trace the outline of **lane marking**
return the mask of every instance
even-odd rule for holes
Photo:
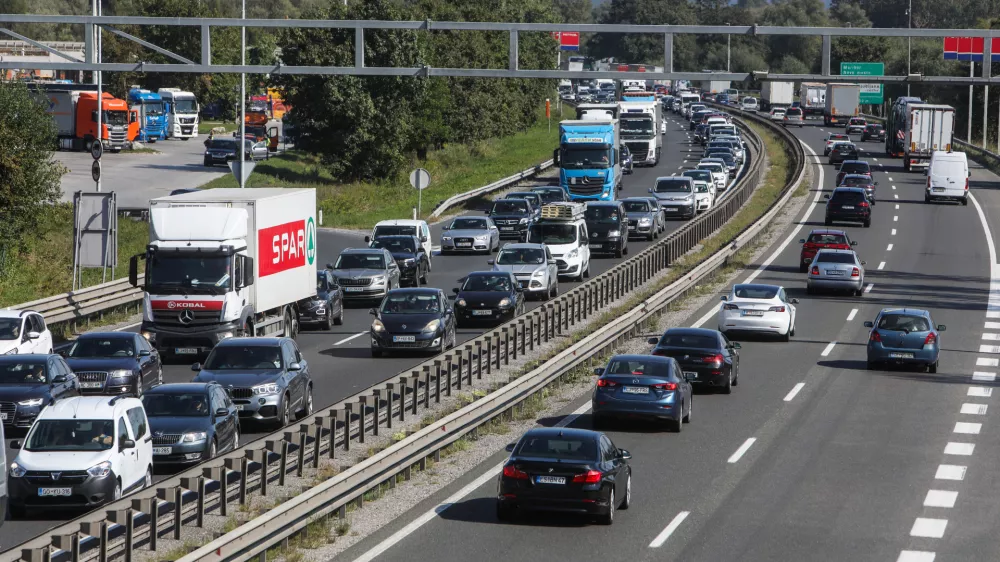
[[[340,345],[355,339],[364,335],[368,333],[369,332],[361,332],[354,335],[348,337],[335,343],[334,345]]]
[[[995,381],[996,375],[995,373],[987,372],[974,372],[972,378],[973,381],[991,382]]]
[[[954,433],[975,435],[979,434],[982,426],[982,423],[956,422],[953,431]]]
[[[960,414],[971,415],[986,415],[988,409],[988,405],[984,404],[968,403],[964,403],[961,408]]]
[[[890,182],[894,181],[895,180],[891,177],[888,178]]]
[[[847,318],[847,321],[852,321],[856,316],[859,310],[859,309],[855,308],[853,309],[852,309]]]
[[[956,502],[958,493],[957,491],[929,490],[925,498],[923,505],[926,507],[953,508]]]
[[[896,222],[898,222],[898,215],[894,215],[893,221]]]
[[[687,511],[682,511],[675,516],[671,521],[654,539],[649,545],[649,548],[660,548],[672,534],[688,516],[691,513]]]
[[[996,341],[1000,341],[1000,334],[996,333],[991,333],[987,332],[982,334],[982,340]]]
[[[885,267],[886,263],[885,261],[881,261],[877,268],[878,270],[882,270]]]
[[[864,290],[864,293],[870,293],[870,292],[874,286],[873,282],[872,284],[868,284]]]
[[[894,198],[895,199],[899,199],[898,194],[893,194]],[[899,208],[897,204],[896,209],[898,209]]]
[[[918,518],[917,517],[911,530],[910,535],[915,537],[942,538],[948,521],[944,519]]]
[[[973,453],[976,445],[972,443],[954,442],[948,442],[944,450],[944,455],[967,456],[971,456]]]
[[[992,322],[989,321],[985,322],[985,329],[1000,329],[1000,322]]]
[[[967,471],[967,466],[955,465],[939,465],[934,479],[950,480],[963,481]]]
[[[795,385],[791,390],[784,398],[784,402],[789,402],[794,399],[804,386],[804,383],[800,382]]]
[[[1000,366],[1000,358],[981,357],[977,359],[976,366]]]
[[[896,204],[895,207],[896,210],[899,210],[899,204]],[[895,231],[895,229],[892,230]]]
[[[980,346],[979,353],[988,353],[995,354],[1000,353],[1000,346],[984,344]]]
[[[890,244],[888,244],[886,252],[887,251],[891,251],[893,249],[893,245],[891,242]]]
[[[894,185],[892,185],[892,189],[895,190],[896,190],[896,186]]]
[[[728,463],[733,464],[739,461],[742,457],[756,441],[756,438],[748,438],[728,459]]]
[[[975,207],[985,234],[990,258],[990,275],[991,279],[986,318],[1000,318],[1000,265],[997,264],[997,259],[996,250],[992,234],[984,212],[976,197],[970,192],[969,197]]]
[[[986,387],[973,386],[968,388],[967,395],[971,397],[981,397],[986,398],[991,397],[992,393],[992,388]]]
[[[830,342],[824,349],[821,353],[821,356],[825,357],[829,355],[832,350],[833,350],[837,343],[835,340],[834,342]]]
[[[902,550],[896,562],[934,562],[936,556],[935,552],[923,551]]]
[[[891,231],[891,235],[895,236],[897,231],[895,230],[897,229],[892,229]]]

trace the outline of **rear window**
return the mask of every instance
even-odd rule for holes
[[[803,111],[799,108],[789,108],[786,112],[786,116],[796,117],[797,116],[801,116]]]
[[[777,294],[777,288],[773,286],[759,285],[738,285],[734,287],[734,295],[739,298],[760,299],[773,299]]]
[[[808,243],[827,244],[847,244],[846,236],[838,234],[814,234],[809,235]]]
[[[855,191],[837,190],[831,197],[831,201],[839,203],[849,203],[862,201],[865,197],[861,192]]]
[[[897,331],[918,332],[924,332],[929,331],[929,324],[925,318],[917,316],[902,314],[887,314],[880,317],[877,327],[881,329]]]
[[[829,140],[849,140],[848,136],[844,134],[831,134],[829,138]]]
[[[868,164],[863,162],[858,163],[846,163],[842,165],[839,171],[844,173],[851,174],[867,174],[870,172],[870,168]]]
[[[843,186],[852,187],[856,187],[867,186],[871,184],[871,180],[867,176],[861,177],[853,176],[855,177],[845,177],[841,184]]]
[[[658,345],[668,347],[680,347],[710,349],[719,349],[719,344],[717,338],[706,336],[690,334],[676,334],[666,333],[661,339]]]
[[[883,130],[883,126],[880,124],[870,124],[865,127],[870,131],[879,132]]]
[[[814,263],[830,263],[851,264],[855,264],[855,259],[852,254],[828,252],[819,252],[815,258]]]
[[[529,435],[522,439],[515,453],[516,455],[540,458],[581,460],[594,460],[598,458],[598,448],[596,439],[589,438],[585,439],[577,439],[566,437],[533,437]]]

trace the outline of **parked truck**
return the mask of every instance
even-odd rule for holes
[[[827,87],[826,83],[806,82],[800,83],[799,96],[800,107],[803,111],[803,115],[804,119],[817,118],[824,115],[826,98]]]
[[[166,138],[179,138],[185,141],[199,136],[198,128],[200,107],[194,94],[177,88],[160,88],[158,92],[163,102],[166,122]]]
[[[860,92],[861,88],[859,84],[841,83],[832,83],[827,86],[827,90],[824,114],[824,122],[826,126],[839,125],[846,126],[851,117],[858,116],[860,109]]]
[[[554,152],[553,159],[559,168],[560,184],[572,200],[615,200],[620,187],[622,170],[620,159],[620,125],[618,119],[589,119],[587,120],[567,120],[560,123],[560,146]]]
[[[91,146],[98,138],[102,139],[104,148],[113,152],[118,152],[127,147],[137,138],[139,130],[137,113],[129,109],[127,102],[116,98],[107,92],[103,93],[101,102],[102,114],[101,131],[98,135],[96,120],[98,101],[96,89],[85,85],[55,85],[43,86],[35,85],[33,94],[53,118],[56,125],[59,148],[67,150],[90,150]]]
[[[780,107],[785,108],[790,107],[794,100],[794,82],[766,81],[762,83],[761,94],[761,110],[767,112],[776,107]]]
[[[951,151],[953,140],[955,110],[952,106],[918,103],[907,103],[899,122],[901,126],[893,132],[897,137],[901,134],[902,155],[904,170],[923,169],[928,168],[933,151]],[[887,142],[891,135],[887,132]]]
[[[139,119],[139,132],[138,139],[143,142],[154,143],[159,140],[166,138],[166,119],[162,99],[159,94],[133,86],[128,95],[129,104],[131,109],[137,112]]]
[[[663,138],[660,133],[662,124],[661,104],[656,101],[654,94],[649,94],[649,99],[640,98],[644,101],[632,101],[641,99],[637,96],[629,97],[627,93],[625,98],[619,104],[621,109],[619,114],[620,130],[623,143],[628,147],[633,157],[633,164],[638,165],[654,166],[658,164],[662,148]]]
[[[316,296],[316,198],[314,189],[261,188],[252,190],[223,188],[152,199],[149,206],[150,241],[145,252],[131,258],[129,266],[130,284],[145,289],[141,332],[165,358],[206,355],[220,341],[235,336],[296,336],[298,329],[298,302]],[[140,262],[146,262],[140,279]]]

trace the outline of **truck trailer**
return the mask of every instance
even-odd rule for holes
[[[904,170],[926,169],[929,165],[932,156],[935,151],[951,152],[952,147],[955,116],[955,110],[952,106],[917,103],[906,104],[901,129],[897,133],[902,133],[902,155]]]
[[[761,94],[761,111],[769,112],[774,107],[781,107],[785,108],[790,107],[794,100],[794,82],[784,82],[766,81],[762,83]]]
[[[847,83],[832,83],[827,86],[826,99],[824,113],[824,122],[825,126],[840,125],[846,126],[851,117],[858,116],[860,109],[860,85]]]
[[[94,141],[100,136],[105,149],[118,153],[137,138],[139,126],[137,113],[130,110],[126,102],[116,98],[109,93],[103,92],[101,105],[102,109],[101,134],[97,133],[96,110],[98,105],[96,88],[88,85],[33,85],[33,95],[43,106],[48,114],[52,116],[56,125],[59,149],[68,150],[90,150]]]
[[[804,118],[817,118],[824,115],[825,110],[825,106],[827,87],[826,83],[806,82],[800,83],[799,96],[800,107],[803,111]]]
[[[166,127],[166,138],[179,138],[185,140],[198,137],[199,115],[200,107],[194,94],[177,88],[160,88],[158,92],[164,104]]]
[[[553,158],[559,168],[560,184],[572,200],[615,200],[621,184],[620,139],[620,127],[618,119],[588,119],[586,120],[568,120],[560,123],[560,146],[554,151]]]
[[[139,117],[139,132],[138,139],[143,142],[154,143],[159,140],[166,138],[166,120],[163,102],[159,94],[133,86],[128,95],[128,99],[131,109],[137,112]]]

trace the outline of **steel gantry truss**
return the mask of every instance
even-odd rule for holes
[[[739,81],[749,80],[890,83],[917,83],[963,85],[987,85],[997,81],[990,73],[990,64],[984,65],[983,77],[959,76],[843,76],[830,73],[832,37],[895,37],[942,38],[947,36],[1000,37],[1000,30],[964,29],[853,28],[821,27],[650,25],[405,21],[355,20],[297,20],[218,18],[166,18],[111,16],[56,16],[0,14],[0,26],[21,23],[52,24],[83,24],[86,30],[86,60],[82,62],[55,49],[1,27],[0,32],[67,59],[60,61],[30,63],[32,67],[41,70],[109,71],[115,72],[236,73],[314,75],[405,76],[461,76],[465,77],[576,79],[589,78],[718,80]],[[764,70],[747,73],[717,72],[675,72],[673,68],[673,36],[685,34],[759,36],[822,36],[822,70],[820,74],[773,74]],[[664,72],[576,71],[553,69],[523,69],[519,67],[518,37],[521,32],[549,32],[554,31],[659,35],[663,38]],[[273,28],[354,29],[354,66],[223,65],[211,63],[211,32],[213,28]],[[508,32],[509,38],[509,67],[496,69],[411,67],[373,67],[365,65],[364,46],[366,30],[408,30],[416,32],[447,31],[481,31]],[[200,31],[201,60],[193,61],[115,28],[121,26],[181,26]],[[94,54],[94,30],[98,27],[132,41],[179,62],[175,63],[99,62]],[[984,40],[984,60],[991,61],[991,41]],[[26,63],[0,61],[0,68],[15,68]]]

